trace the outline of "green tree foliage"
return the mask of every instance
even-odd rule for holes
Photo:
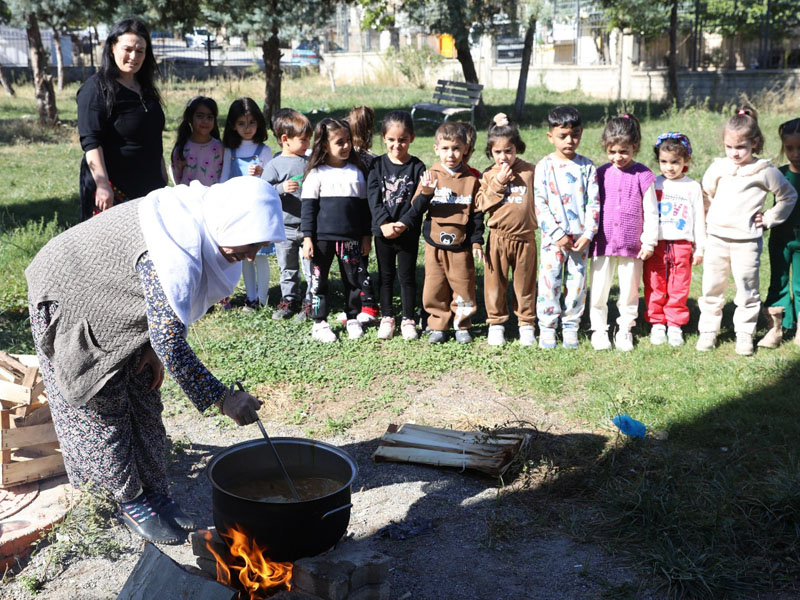
[[[704,0],[697,3],[705,30],[717,32],[726,35],[740,34],[750,39],[764,36],[773,39],[783,39],[790,35],[793,29],[800,26],[800,5],[797,0]]]

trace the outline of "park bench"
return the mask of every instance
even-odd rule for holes
[[[483,85],[445,80],[438,80],[433,96],[433,103],[417,103],[412,106],[411,111],[412,119],[435,122],[446,122],[453,115],[465,112],[470,112],[470,121],[474,126],[474,114],[475,108],[480,102]],[[421,110],[436,113],[443,115],[443,120],[430,117],[415,117],[416,110]]]

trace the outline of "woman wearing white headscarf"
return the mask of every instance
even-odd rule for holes
[[[162,404],[159,389],[166,370],[201,412],[214,404],[241,426],[255,421],[261,402],[247,393],[227,388],[204,367],[186,342],[187,327],[221,299],[231,294],[241,274],[241,260],[251,260],[265,243],[285,240],[280,200],[270,185],[257,178],[237,178],[208,188],[196,183],[157,190],[138,200],[119,205],[53,238],[37,255],[26,270],[32,332],[54,422],[70,482],[77,487],[91,483],[119,503],[122,519],[130,529],[147,540],[169,544],[179,540],[180,529],[194,529],[194,524],[169,497],[166,469],[166,432],[161,418]]]

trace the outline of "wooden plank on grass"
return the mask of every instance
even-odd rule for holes
[[[13,429],[7,428],[0,429],[0,448],[5,450],[39,445],[58,441],[56,435],[54,427],[52,423],[44,423],[46,424],[36,425]]]
[[[438,439],[431,437],[423,437],[410,435],[384,434],[381,439],[382,445],[386,445],[421,448],[459,453],[465,453],[491,457],[496,456],[502,457],[513,452],[512,448],[492,444],[468,443],[457,440],[453,441]]]
[[[0,483],[2,486],[7,487],[30,481],[34,481],[62,474],[66,472],[64,467],[62,455],[60,453],[49,456],[5,464],[1,465],[2,476]]]
[[[471,468],[492,475],[498,475],[502,466],[502,459],[474,456],[474,455],[445,452],[416,448],[379,446],[373,455],[373,459],[379,459],[400,462],[410,462],[414,463],[457,468]]]

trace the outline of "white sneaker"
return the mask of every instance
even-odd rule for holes
[[[681,328],[678,326],[669,326],[667,330],[667,335],[668,341],[670,346],[674,347],[678,347],[684,345],[684,340]]]
[[[579,347],[578,332],[578,328],[562,328],[562,334],[563,344],[564,348],[571,349],[575,349]]]
[[[650,343],[653,345],[660,345],[664,344],[667,340],[666,327],[664,324],[654,324],[652,327],[650,337]]]
[[[524,325],[519,327],[519,342],[521,346],[533,346],[536,344],[536,340],[534,331],[534,327],[531,325]]]
[[[743,332],[736,332],[736,339],[735,352],[740,355],[745,356],[750,356],[754,354],[753,343],[753,337],[751,334]]]
[[[598,351],[609,350],[611,349],[611,343],[607,331],[593,331],[591,338],[591,343],[594,349]]]
[[[401,330],[402,336],[404,340],[414,340],[418,338],[418,334],[417,330],[416,325],[413,319],[403,319],[401,323]]]
[[[500,324],[496,324],[494,325],[490,325],[488,331],[487,343],[491,346],[502,346],[505,344],[504,329],[504,325]]]
[[[717,333],[715,332],[700,332],[698,340],[696,346],[696,350],[701,352],[705,352],[710,351],[714,349],[716,343]]]
[[[363,336],[363,331],[362,324],[356,319],[349,319],[346,324],[346,327],[349,339],[357,339]]]
[[[546,328],[540,327],[539,347],[543,349],[552,349],[556,347],[557,343],[555,329],[550,328]]]
[[[369,326],[374,325],[378,322],[376,317],[368,313],[364,312],[360,312],[356,318],[362,326]]]
[[[380,339],[386,340],[390,340],[393,338],[395,326],[395,319],[392,317],[383,317],[381,320],[380,325],[378,329],[377,336]]]
[[[615,348],[620,351],[629,352],[633,350],[633,338],[632,334],[630,330],[621,330],[616,333],[615,338]]]
[[[331,328],[327,321],[323,321],[321,322],[315,322],[312,328],[312,337],[313,339],[323,343],[329,343],[337,341],[338,338]]]

